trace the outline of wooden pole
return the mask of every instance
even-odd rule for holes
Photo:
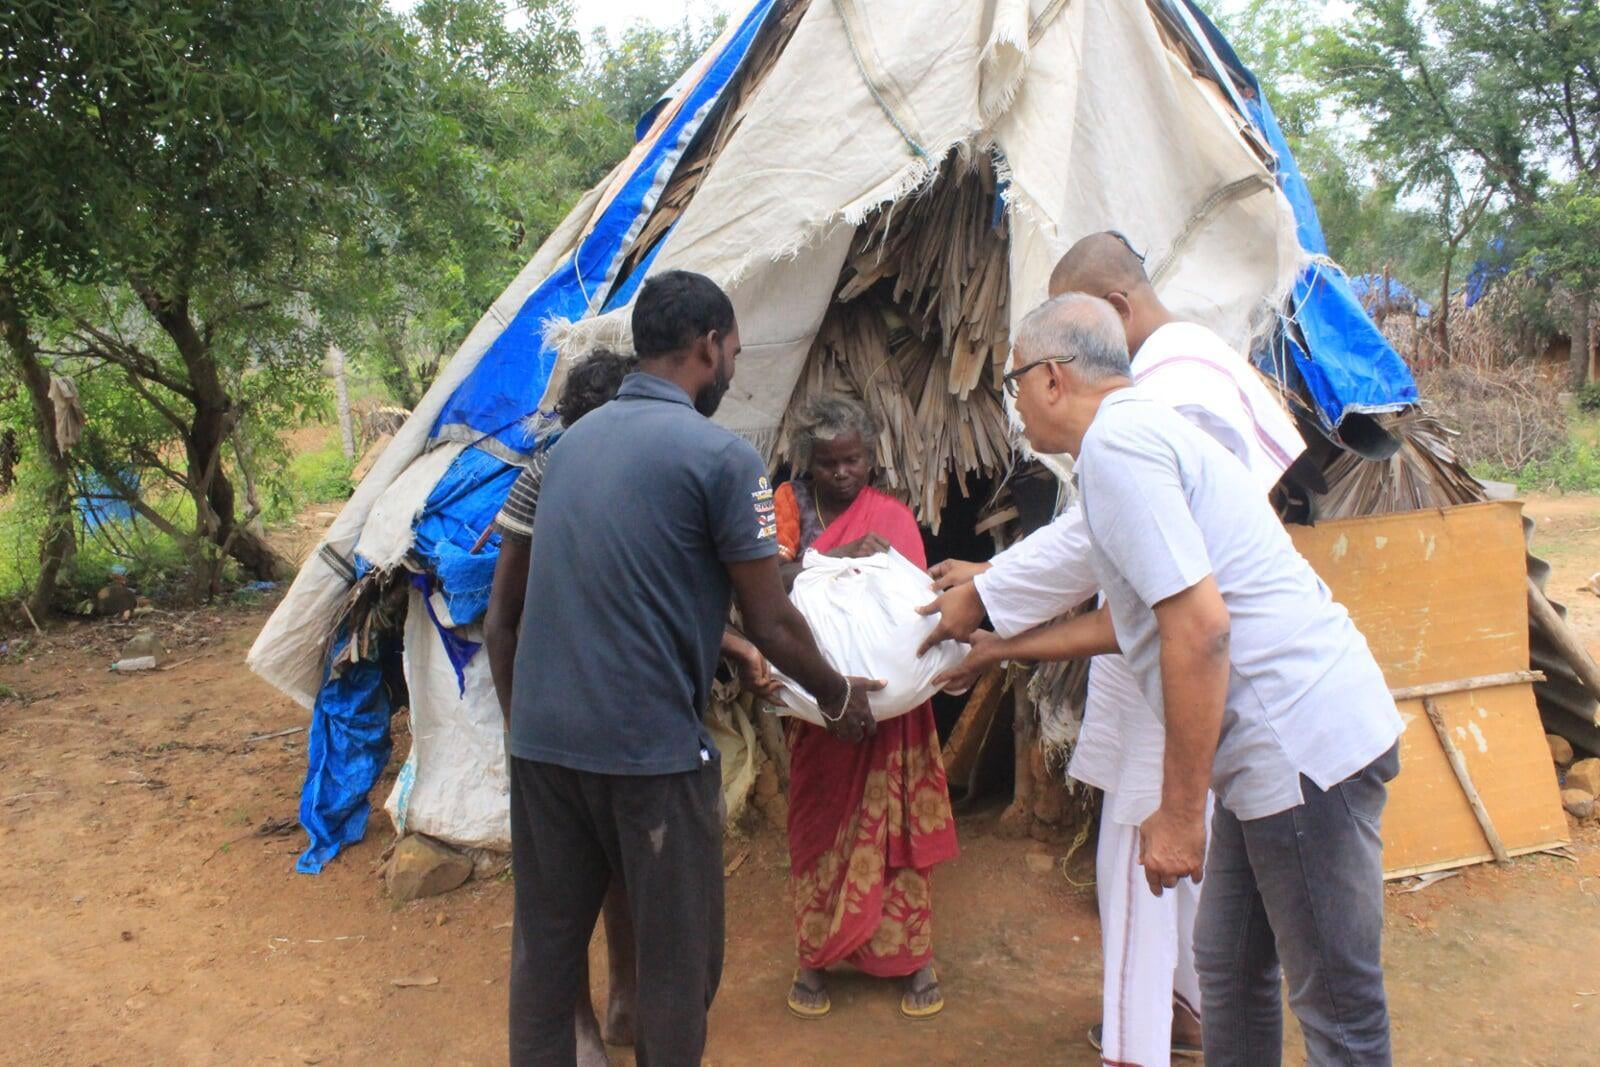
[[[1430,683],[1390,690],[1392,697],[1396,702],[1445,695],[1458,692],[1544,681],[1546,676],[1541,672],[1529,670],[1508,672],[1444,682]]]
[[[1424,697],[1423,702],[1424,709],[1434,729],[1448,761],[1490,848],[1497,863],[1508,863],[1510,857],[1472,781],[1462,754],[1451,738],[1434,697]]]

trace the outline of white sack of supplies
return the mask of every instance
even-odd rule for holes
[[[866,558],[836,558],[808,550],[804,558],[804,568],[793,584],[791,600],[806,619],[826,660],[844,675],[885,681],[885,688],[868,696],[873,716],[880,721],[907,714],[939,691],[932,679],[964,660],[969,646],[955,641],[944,641],[919,658],[916,650],[937,625],[937,618],[920,616],[916,610],[934,598],[927,573],[892,549]],[[817,701],[797,683],[774,669],[774,674],[784,685],[774,710],[819,725],[825,725]]]

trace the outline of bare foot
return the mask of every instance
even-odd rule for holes
[[[825,977],[822,971],[802,967],[797,969],[789,995],[790,1007],[799,1009],[799,1013],[825,1011],[830,1002],[826,987]]]
[[[576,1035],[577,1052],[576,1061],[578,1067],[609,1067],[610,1062],[600,1035],[600,1031],[592,1007],[585,1002],[578,1005],[574,1019]]]
[[[906,979],[903,1007],[913,1013],[923,1012],[941,1003],[942,995],[940,985],[933,963],[930,961]]]
[[[632,1047],[635,1043],[635,1004],[632,990],[624,992],[619,991],[611,995],[608,1000],[607,1015],[602,1032],[604,1042],[608,1045],[619,1047]]]

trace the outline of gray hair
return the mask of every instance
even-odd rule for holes
[[[858,434],[868,454],[874,454],[878,429],[865,407],[853,397],[842,393],[829,393],[812,397],[798,412],[790,443],[791,462],[797,472],[809,466],[817,441],[833,441],[853,433]]]
[[[1106,300],[1080,293],[1068,293],[1046,301],[1025,316],[1019,326],[1015,343],[1025,354],[1026,361],[1072,357],[1071,367],[1081,381],[1092,383],[1115,377],[1131,377],[1130,359],[1124,327],[1115,309]]]

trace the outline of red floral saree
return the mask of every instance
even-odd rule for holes
[[[787,733],[792,758],[788,830],[799,961],[803,966],[819,970],[842,960],[880,978],[912,974],[932,959],[931,867],[957,855],[953,814],[931,705],[925,704],[906,715],[880,723],[875,736],[859,744],[842,741],[818,727],[792,718]],[[797,558],[807,547],[825,552],[875,532],[917,566],[927,566],[920,535],[911,511],[897,500],[869,487],[809,545],[788,546]],[[780,488],[779,512],[789,511],[795,505],[793,482]],[[799,524],[780,522],[780,536],[798,537]]]

